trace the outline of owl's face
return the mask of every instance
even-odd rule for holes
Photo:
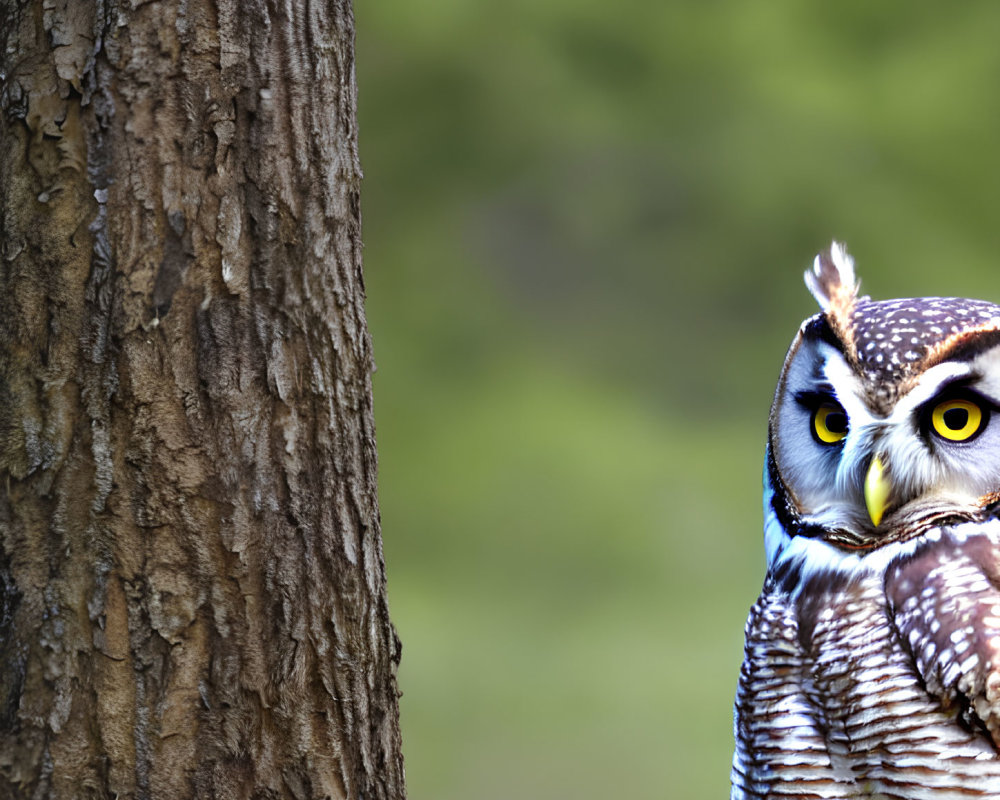
[[[767,474],[784,530],[820,538],[845,549],[866,550],[913,536],[944,520],[978,519],[1000,500],[1000,307],[982,301],[947,298],[923,298],[877,302],[857,295],[851,258],[836,244],[818,258],[806,281],[825,311],[805,321],[790,349],[777,388],[770,418]]]

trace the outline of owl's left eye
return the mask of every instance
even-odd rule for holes
[[[983,428],[988,418],[988,410],[970,398],[954,398],[938,403],[931,412],[930,419],[931,427],[935,434],[947,440],[957,442],[968,441],[977,435]]]
[[[837,403],[826,401],[816,407],[812,417],[812,428],[814,436],[820,443],[830,445],[838,443],[846,437],[848,432],[848,419],[845,411]]]

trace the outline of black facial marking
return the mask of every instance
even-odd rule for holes
[[[770,485],[773,489],[771,501],[771,506],[782,527],[792,536],[802,536],[806,538],[826,538],[827,530],[818,525],[804,523],[799,513],[792,504],[789,491],[778,470],[776,461],[770,447],[767,450],[766,468],[768,472]]]
[[[816,385],[815,389],[796,392],[795,399],[799,404],[810,411],[813,411],[825,403],[833,403],[839,405],[836,400],[834,391],[832,386],[826,383]]]
[[[811,341],[822,341],[842,353],[844,352],[844,344],[834,332],[824,314],[817,314],[810,318],[805,324],[802,329],[803,339]]]

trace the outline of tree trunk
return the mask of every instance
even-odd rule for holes
[[[403,798],[396,680],[399,646],[388,615],[377,503],[370,344],[363,310],[352,13],[349,0],[175,0],[123,3],[115,0],[4,0],[0,68],[0,475],[0,717],[0,798]]]

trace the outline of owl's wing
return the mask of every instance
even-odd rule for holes
[[[892,566],[886,574],[886,593],[895,626],[912,657],[916,670],[928,693],[939,700],[945,710],[954,711],[968,726],[985,728],[996,747],[1000,745],[1000,548],[984,535],[963,538],[945,530],[939,539],[922,545],[913,556]]]

